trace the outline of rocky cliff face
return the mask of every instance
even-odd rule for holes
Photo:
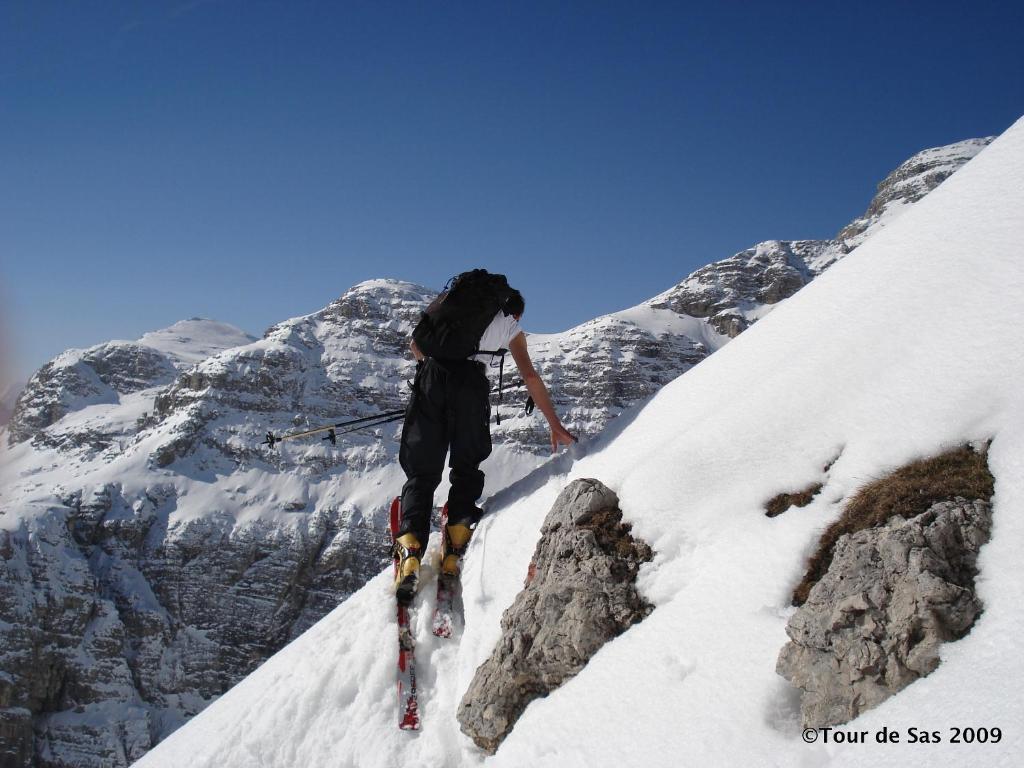
[[[766,241],[726,259],[699,269],[678,285],[650,301],[651,305],[706,320],[718,333],[733,338],[748,327],[774,305],[795,293],[826,268],[848,252],[836,241]]]
[[[379,531],[350,512],[311,515],[291,525],[259,523],[237,526],[234,518],[221,514],[170,523],[178,493],[173,485],[147,487],[144,497],[109,483],[86,494],[78,491],[34,515],[32,523],[2,534],[0,548],[0,609],[5,621],[2,661],[8,685],[5,719],[14,754],[31,754],[34,739],[41,765],[120,765],[136,760],[164,734],[178,726],[364,583],[362,574],[380,569],[383,541]]]
[[[260,444],[266,431],[278,433],[402,407],[413,364],[406,350],[409,331],[433,291],[407,283],[380,279],[360,284],[319,312],[275,325],[259,340],[210,321],[187,321],[134,342],[116,342],[63,354],[36,373],[20,397],[6,435],[0,515],[0,723],[3,765],[125,766],[338,603],[380,569],[386,556],[385,506],[399,484],[396,425],[353,433],[335,447],[315,439],[270,449]],[[594,320],[561,334],[530,336],[531,353],[570,429],[589,436],[707,356],[841,257],[945,174],[925,161],[918,177],[908,170],[864,216],[865,227],[841,241],[770,241],[702,269],[646,304]],[[540,415],[528,417],[518,409],[522,396],[513,389],[495,436],[490,492],[529,472],[546,452],[547,437]],[[982,144],[966,143],[941,154],[951,166],[964,163]]]

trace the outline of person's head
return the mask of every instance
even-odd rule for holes
[[[525,309],[525,302],[521,293],[513,288],[512,293],[505,303],[504,314],[514,316],[517,320],[520,319]]]

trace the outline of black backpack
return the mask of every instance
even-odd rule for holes
[[[504,275],[490,273],[483,269],[475,269],[460,274],[449,281],[449,285],[427,308],[413,332],[413,339],[423,355],[440,360],[461,360],[480,352],[479,345],[483,333],[499,311],[504,309],[507,302],[514,292]]]

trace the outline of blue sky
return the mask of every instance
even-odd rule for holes
[[[526,329],[552,332],[641,301],[671,286],[695,268],[770,238],[827,238],[864,210],[883,175],[919,149],[1002,132],[1024,112],[1024,4],[913,2],[690,3],[520,2],[278,2],[203,0],[195,2],[0,2],[0,295],[14,372],[23,378],[63,349],[139,335],[194,315],[224,320],[257,335],[279,320],[317,310],[363,279],[390,276],[439,287],[454,273],[477,265],[506,273],[527,297]]]

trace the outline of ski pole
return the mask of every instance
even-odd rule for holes
[[[379,423],[386,423],[396,420],[404,415],[406,410],[402,409],[346,421],[286,435],[276,436],[272,432],[268,432],[263,443],[273,448],[277,442],[311,435],[323,432],[328,432],[336,436],[336,430],[357,425],[364,425],[356,428],[363,428],[376,425],[377,420],[385,419]],[[334,443],[334,437],[328,435],[327,439]],[[353,430],[346,430],[343,434]],[[373,425],[368,422],[375,422]]]
[[[329,436],[323,439],[331,440],[332,444],[336,444],[336,437],[363,429],[372,428],[395,422],[404,418],[404,411],[396,415],[392,415],[375,422],[357,425],[336,433],[334,429],[329,430]]]

